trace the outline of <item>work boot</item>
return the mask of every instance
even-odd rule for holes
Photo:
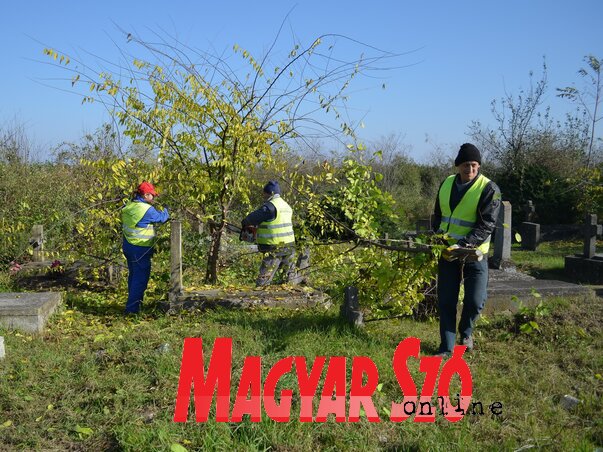
[[[474,346],[472,336],[471,336],[463,338],[460,342],[460,345],[464,345],[467,346],[467,351],[471,352],[472,351]]]
[[[444,359],[446,359],[450,357],[451,356],[451,352],[447,351],[438,351],[437,353],[432,356],[437,357],[441,357]]]

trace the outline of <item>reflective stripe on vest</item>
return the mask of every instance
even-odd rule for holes
[[[151,206],[143,202],[129,201],[122,210],[122,230],[125,238],[130,244],[138,246],[151,247],[155,236],[155,231],[153,225],[151,224],[143,228],[136,226]]]
[[[462,197],[459,203],[452,212],[450,208],[450,198],[456,175],[449,176],[443,183],[438,196],[440,207],[442,214],[440,229],[449,234],[449,243],[453,244],[467,236],[475,226],[477,218],[477,211],[479,200],[483,191],[490,181],[488,178],[480,174],[477,179]],[[489,236],[478,248],[482,253],[487,254],[492,236]]]
[[[273,204],[276,209],[276,218],[268,222],[263,222],[258,226],[256,238],[258,244],[271,245],[278,245],[294,243],[295,241],[292,220],[292,208],[278,195],[274,195],[267,201]]]

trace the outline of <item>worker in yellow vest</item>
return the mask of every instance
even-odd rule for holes
[[[460,147],[455,163],[458,173],[447,177],[440,186],[435,206],[433,229],[437,232],[447,234],[448,244],[454,247],[478,249],[477,255],[483,254],[483,260],[455,259],[445,252],[438,262],[438,285],[437,290],[440,319],[440,343],[438,355],[449,356],[455,344],[456,330],[457,306],[461,282],[465,286],[462,312],[458,327],[460,345],[466,345],[470,352],[473,348],[473,329],[476,321],[485,304],[487,296],[488,270],[487,257],[492,234],[495,228],[501,202],[501,194],[497,185],[480,173],[481,154],[478,148],[467,142]]]
[[[264,204],[244,218],[242,222],[242,229],[255,228],[256,239],[258,250],[264,254],[256,284],[259,287],[269,285],[279,269],[283,272],[283,281],[289,283],[297,283],[297,278],[294,259],[295,255],[295,239],[292,221],[292,208],[281,197],[281,190],[277,181],[269,181],[263,189]]]
[[[135,197],[124,206],[121,213],[123,236],[122,248],[128,264],[128,297],[125,310],[127,314],[139,313],[150,276],[151,266],[151,258],[154,252],[155,236],[154,223],[165,223],[169,218],[168,209],[158,210],[152,205],[158,195],[153,184],[145,181],[138,186]]]

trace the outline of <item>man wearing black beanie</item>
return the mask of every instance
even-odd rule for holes
[[[295,239],[292,221],[293,210],[281,197],[281,191],[278,181],[271,180],[264,186],[262,194],[265,202],[257,209],[246,216],[242,221],[242,230],[246,230],[250,227],[256,228],[256,239],[259,251],[263,253],[263,258],[256,283],[259,288],[271,284],[276,273],[280,270],[283,274],[284,282],[295,284],[299,282],[295,266]]]
[[[456,330],[457,306],[461,282],[465,290],[461,318],[457,328],[460,334],[459,343],[466,346],[470,352],[473,348],[473,329],[476,321],[485,304],[487,295],[488,271],[487,258],[491,236],[495,228],[501,201],[501,193],[496,184],[480,173],[481,153],[475,145],[466,142],[460,147],[455,162],[457,173],[446,178],[439,189],[435,205],[433,231],[444,234],[450,246],[447,251],[462,248],[477,249],[475,256],[483,255],[483,259],[470,261],[462,258],[455,258],[453,254],[444,252],[438,263],[438,303],[440,315],[440,335],[441,339],[438,356],[450,356],[456,339]]]
[[[460,148],[457,156],[455,160],[455,166],[459,166],[461,164],[465,162],[469,162],[474,161],[481,165],[481,154],[477,147],[469,143],[464,143]]]

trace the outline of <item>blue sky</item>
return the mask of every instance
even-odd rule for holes
[[[267,50],[286,14],[290,11],[283,46],[288,48],[291,33],[306,44],[325,32],[342,34],[391,52],[412,52],[397,61],[407,67],[385,74],[386,80],[362,78],[353,81],[349,92],[351,112],[363,118],[365,126],[360,135],[367,143],[391,134],[400,135],[411,156],[424,162],[436,147],[453,156],[460,144],[468,140],[467,128],[473,119],[492,124],[490,101],[529,86],[529,72],[541,75],[542,59],[546,57],[549,86],[546,102],[560,119],[572,106],[555,96],[555,88],[581,83],[577,73],[588,53],[603,59],[603,0],[421,1],[279,1],[168,1],[123,2],[110,0],[101,2],[69,1],[51,3],[36,1],[4,2],[0,22],[0,44],[2,52],[0,127],[17,122],[24,125],[28,134],[41,149],[48,149],[64,140],[72,141],[95,129],[108,119],[108,113],[99,105],[82,105],[77,97],[55,88],[70,89],[70,82],[46,80],[58,76],[41,52],[45,46],[52,47],[93,62],[87,52],[112,60],[120,58],[115,43],[123,47],[125,43],[116,26],[150,37],[153,30],[160,30],[193,47],[229,52],[236,43],[259,57]]]

